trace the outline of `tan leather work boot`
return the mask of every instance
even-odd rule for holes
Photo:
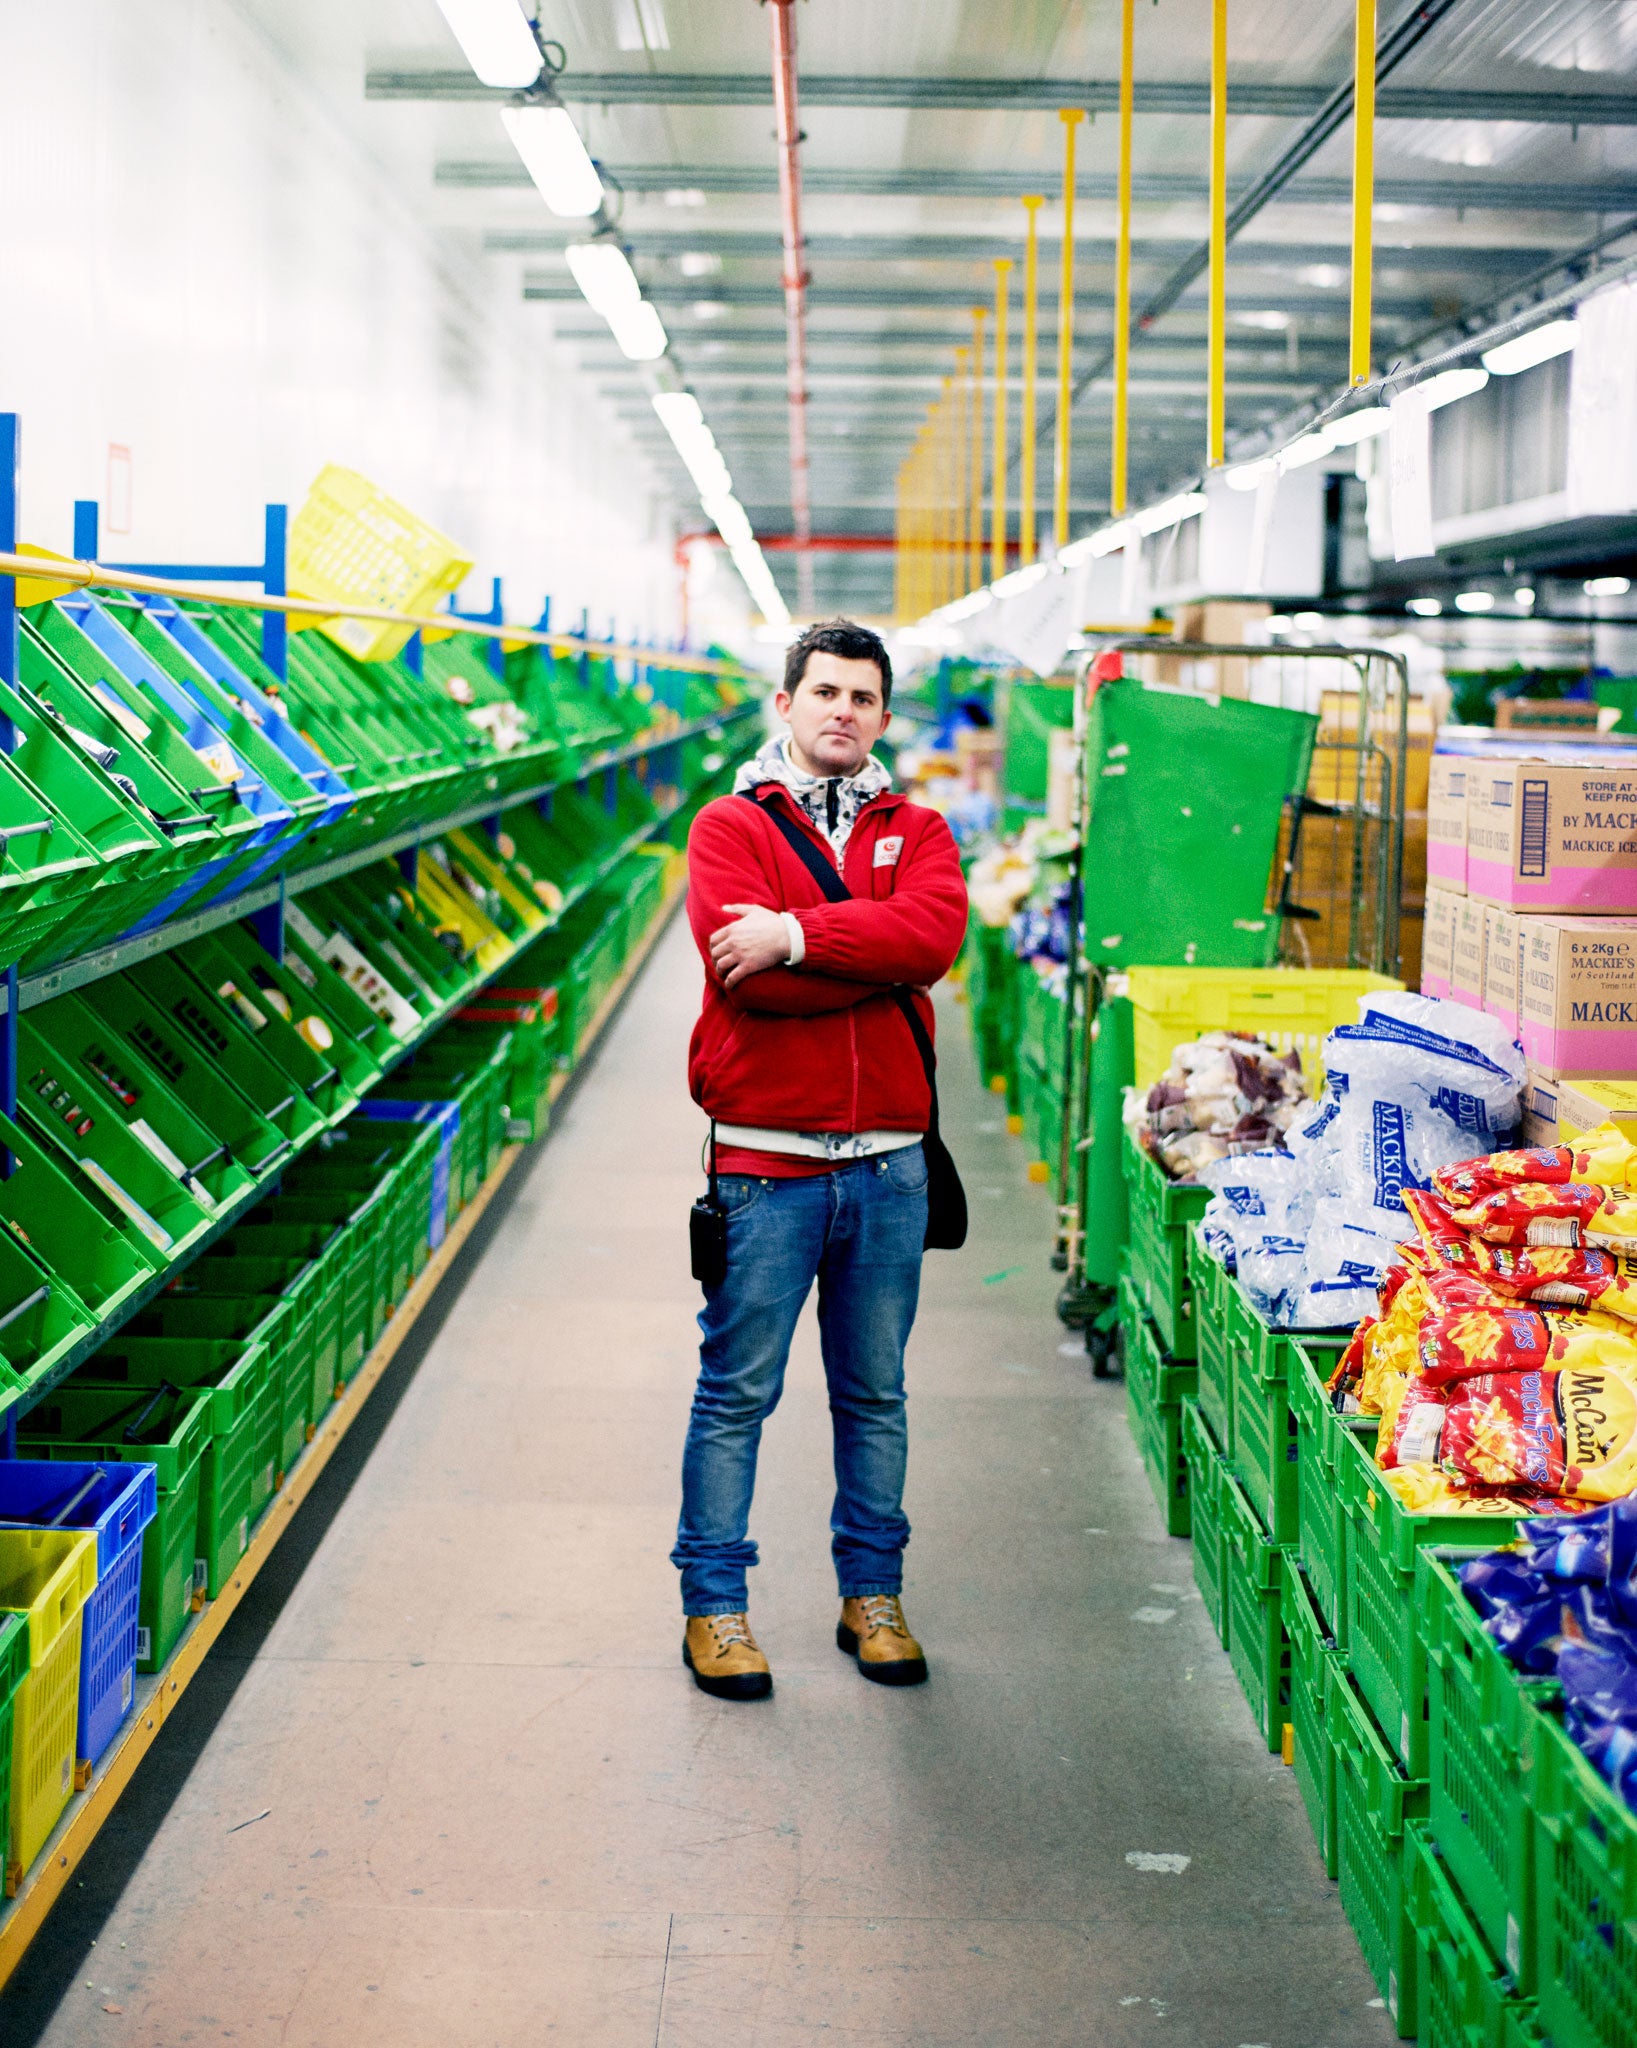
[[[747,1613],[687,1618],[682,1657],[697,1685],[707,1693],[720,1698],[741,1701],[770,1697],[773,1687],[769,1664],[750,1631]]]
[[[926,1681],[928,1669],[922,1647],[909,1630],[898,1595],[873,1595],[844,1600],[836,1634],[837,1647],[853,1657],[861,1674],[876,1683],[888,1685],[913,1685]]]

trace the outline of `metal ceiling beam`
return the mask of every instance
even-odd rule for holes
[[[1022,253],[1022,237],[911,233],[895,235],[809,234],[804,243],[810,258],[856,262],[942,261],[981,264]],[[1379,270],[1480,271],[1489,274],[1524,268],[1558,254],[1551,245],[1392,244],[1377,236],[1377,266]],[[727,260],[777,262],[781,253],[781,237],[775,232],[648,229],[630,228],[622,238],[632,255],[669,260],[690,253],[710,253]],[[1291,243],[1237,241],[1228,250],[1231,265],[1283,269],[1301,266],[1346,267],[1350,242],[1343,235],[1332,241]],[[501,254],[561,254],[576,235],[533,229],[492,231],[484,236],[485,250]],[[1193,246],[1189,235],[1134,242],[1132,254],[1136,262],[1163,263],[1173,259],[1178,249]],[[1116,245],[1113,240],[1075,238],[1075,259],[1091,264],[1113,263]],[[711,278],[689,279],[694,299],[712,297]]]
[[[820,328],[812,335],[813,359],[840,365],[867,352],[872,361],[911,358],[920,373],[940,383],[949,366],[928,351],[966,341],[970,334],[970,322],[939,329],[925,324],[909,328]],[[678,328],[672,334],[673,347],[704,358],[723,356],[740,362],[747,351],[772,350],[782,344],[782,328],[740,323],[731,317]],[[609,336],[605,324],[588,314],[584,325],[558,320],[555,331],[563,341],[603,345],[602,360],[612,367],[629,367],[627,359],[608,348]],[[1251,329],[1229,336],[1229,354],[1271,360],[1282,357],[1285,345],[1282,334]],[[1169,351],[1184,357],[1203,344],[1203,337],[1175,331],[1156,338],[1144,358],[1151,363]],[[1345,344],[1345,337],[1300,331],[1300,348],[1304,356],[1310,350],[1321,355]],[[1096,336],[1077,337],[1077,345],[1088,357],[1098,344]],[[1042,344],[1040,360],[1055,359],[1055,343]]]
[[[967,310],[972,304],[972,293],[957,288],[824,286],[814,292],[813,310],[901,310],[906,312]],[[765,307],[782,304],[782,291],[776,282],[765,285],[700,281],[692,284],[653,283],[645,286],[645,294],[661,306],[688,305],[702,301],[734,306]],[[1283,289],[1278,295],[1257,291],[1252,299],[1256,309],[1296,314],[1331,313],[1343,321],[1347,316],[1346,297],[1337,291],[1295,296]],[[1374,304],[1379,318],[1433,318],[1436,309],[1426,297],[1384,297],[1378,293]],[[525,280],[523,298],[551,303],[584,304],[578,289],[567,280]],[[1076,293],[1076,306],[1086,310],[1113,310],[1112,293]],[[1185,308],[1203,313],[1203,306]]]
[[[954,111],[1051,111],[1074,105],[1096,114],[1118,108],[1118,81],[1004,77],[928,78],[830,75],[802,79],[806,105],[862,109],[940,109]],[[1377,119],[1497,121],[1586,126],[1637,126],[1637,98],[1625,92],[1572,90],[1497,91],[1432,87],[1384,88],[1377,96]],[[771,79],[761,74],[630,73],[563,73],[552,81],[563,101],[599,105],[771,106]],[[455,101],[506,104],[514,95],[482,85],[469,70],[383,67],[366,72],[365,97],[372,100]],[[1335,91],[1330,85],[1245,81],[1229,88],[1231,114],[1308,120],[1327,106]],[[1209,110],[1209,84],[1191,81],[1139,81],[1135,86],[1134,108],[1141,113],[1205,116]]]
[[[1496,176],[1480,178],[1378,178],[1375,187],[1376,203],[1441,209],[1593,213],[1637,210],[1637,182],[1518,183]],[[982,198],[1019,198],[1040,184],[1040,171],[985,171],[937,167],[902,169],[804,167],[804,189],[808,196]],[[773,196],[778,189],[774,172],[755,166],[645,165],[601,165],[606,177],[630,195],[692,189],[711,195]],[[529,175],[516,157],[506,161],[448,161],[436,165],[434,183],[450,189],[533,189]],[[1205,205],[1209,181],[1188,173],[1134,174],[1133,197],[1139,203]],[[1344,177],[1294,178],[1279,196],[1284,204],[1349,206],[1352,184]],[[1115,175],[1081,174],[1075,182],[1078,199],[1111,202],[1118,196]],[[1230,204],[1251,188],[1243,181],[1230,186]]]

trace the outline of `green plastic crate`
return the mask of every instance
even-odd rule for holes
[[[1129,1258],[1133,1278],[1167,1352],[1178,1361],[1191,1361],[1197,1354],[1195,1309],[1187,1256],[1189,1226],[1199,1220],[1211,1196],[1208,1188],[1171,1182],[1157,1161],[1124,1133],[1124,1173],[1130,1193]]]
[[[1420,1555],[1415,1598],[1426,1643],[1429,1704],[1429,1819],[1432,1838],[1484,1939],[1522,1991],[1532,1990],[1534,1973],[1533,1884],[1534,1821],[1519,1791],[1530,1763],[1537,1716],[1531,1699],[1543,1690],[1524,1681],[1487,1633],[1448,1560],[1427,1549]]]
[[[1629,2048],[1637,2038],[1637,1817],[1573,1744],[1553,1715],[1540,1713],[1534,1731],[1529,1796],[1538,1826],[1535,1869],[1537,1992],[1540,2024],[1554,2048]]]
[[[1417,2028],[1414,1930],[1404,1868],[1405,1824],[1426,1814],[1426,1782],[1407,1779],[1359,1693],[1339,1664],[1332,1667],[1327,1713],[1335,1770],[1337,1874],[1341,1901],[1373,1977],[1403,2038],[1414,2038]]]
[[[1347,1519],[1344,1593],[1347,1655],[1352,1675],[1380,1725],[1389,1731],[1401,1761],[1412,1777],[1424,1778],[1428,1771],[1428,1707],[1426,1638],[1415,1600],[1417,1553],[1426,1546],[1470,1548],[1476,1541],[1500,1546],[1513,1540],[1519,1518],[1499,1515],[1415,1515],[1403,1508],[1374,1461],[1375,1423],[1360,1431],[1344,1429],[1337,1443],[1338,1496]]]
[[[1194,1300],[1200,1408],[1218,1443],[1230,1452],[1233,1444],[1233,1383],[1229,1320],[1232,1278],[1206,1248],[1199,1223],[1187,1228],[1187,1265]]]
[[[144,1534],[139,1614],[138,1668],[150,1672],[161,1667],[182,1631],[192,1607],[200,1515],[201,1471],[211,1434],[211,1399],[206,1393],[169,1397],[136,1442],[125,1442],[124,1433],[147,1405],[145,1390],[122,1387],[92,1389],[70,1383],[54,1390],[19,1422],[19,1448],[24,1456],[74,1462],[147,1463],[156,1466],[157,1515]]]
[[[1311,1591],[1296,1560],[1287,1553],[1281,1583],[1280,1616],[1290,1654],[1289,1701],[1289,1756],[1299,1791],[1328,1876],[1336,1877],[1335,1763],[1328,1728],[1328,1703],[1333,1671],[1338,1667],[1339,1657]]]
[[[1251,1503],[1231,1472],[1222,1474],[1219,1499],[1223,1532],[1228,1651],[1254,1720],[1270,1751],[1280,1750],[1290,1705],[1290,1653],[1281,1622],[1280,1605],[1285,1556],[1261,1528]]]
[[[1182,1451],[1189,1473],[1194,1577],[1207,1613],[1220,1642],[1227,1643],[1228,1618],[1222,1493],[1227,1474],[1223,1458],[1199,1406],[1189,1398],[1182,1402],[1181,1431]]]
[[[1116,1292],[1122,1332],[1128,1419],[1168,1534],[1184,1538],[1192,1534],[1187,1465],[1181,1442],[1181,1403],[1196,1394],[1197,1372],[1193,1366],[1172,1360],[1164,1351],[1130,1278],[1122,1273]]]
[[[1298,1339],[1290,1368],[1289,1399],[1296,1426],[1298,1499],[1296,1548],[1326,1629],[1340,1647],[1346,1645],[1346,1617],[1344,1596],[1346,1519],[1338,1496],[1336,1468],[1344,1425],[1331,1406],[1325,1389],[1331,1354]]]
[[[14,1699],[29,1670],[29,1629],[27,1616],[16,1612],[0,1613],[0,1846],[9,1842],[10,1800],[11,1795]]]
[[[1512,1991],[1457,1890],[1426,1821],[1410,1821],[1405,1830],[1404,1865],[1415,1943],[1417,2038],[1420,2048],[1500,2048],[1504,2012]]]
[[[13,1151],[17,1166],[10,1179],[0,1182],[0,1224],[22,1239],[32,1257],[62,1280],[98,1322],[114,1314],[143,1289],[164,1264],[163,1255],[90,1191],[70,1167],[12,1120],[0,1114],[0,1143]]]

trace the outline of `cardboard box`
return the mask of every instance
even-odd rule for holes
[[[1272,605],[1261,601],[1212,600],[1181,606],[1174,627],[1176,639],[1189,642],[1220,645],[1240,645],[1267,639],[1260,627],[1272,614]],[[1190,686],[1198,692],[1243,700],[1250,698],[1251,659],[1247,657],[1223,657],[1190,663],[1194,673]]]
[[[1569,1140],[1606,1122],[1613,1122],[1637,1142],[1637,1078],[1596,1078],[1552,1084],[1556,1087],[1559,1135]]]
[[[1522,1141],[1526,1147],[1552,1148],[1561,1142],[1559,1115],[1560,1084],[1531,1065],[1526,1068],[1526,1079],[1521,1100],[1523,1114]]]
[[[1485,914],[1484,994],[1482,1007],[1486,1013],[1504,1024],[1516,1039],[1520,1026],[1521,927],[1527,921],[1510,911],[1487,905]]]
[[[1443,889],[1430,887],[1426,891],[1420,979],[1421,994],[1447,999],[1451,996],[1456,912],[1463,899]]]
[[[1467,762],[1466,887],[1469,894],[1498,905],[1536,912],[1587,915],[1637,912],[1637,762],[1589,766],[1526,760]]]
[[[1467,811],[1469,778],[1475,763],[1465,756],[1434,755],[1429,766],[1427,805],[1427,873],[1429,885],[1464,895],[1467,889]]]
[[[1586,733],[1599,731],[1600,704],[1591,699],[1546,699],[1502,698],[1495,706],[1495,725],[1498,730],[1544,730]]]
[[[1637,918],[1521,918],[1520,1036],[1527,1061],[1543,1076],[1557,1081],[1637,1074]]]
[[[1450,996],[1481,1012],[1483,1007],[1485,954],[1487,939],[1487,907],[1462,896],[1456,900],[1453,933]]]

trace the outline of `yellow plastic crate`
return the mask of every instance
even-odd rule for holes
[[[290,527],[288,584],[292,594],[344,604],[373,605],[426,615],[457,590],[474,565],[450,539],[354,471],[331,464],[320,473]],[[338,618],[322,622],[321,630],[357,660],[388,660],[405,647],[414,629],[370,620]]]
[[[1321,1070],[1320,1049],[1327,1032],[1339,1025],[1357,1022],[1357,997],[1373,991],[1402,989],[1401,981],[1365,970],[1335,970],[1135,967],[1129,970],[1129,991],[1134,1010],[1135,1084],[1145,1090],[1165,1072],[1177,1046],[1216,1029],[1255,1032],[1282,1052],[1299,1049],[1310,1088]]]
[[[30,1669],[14,1701],[10,1823],[6,1870],[8,1895],[43,1847],[73,1792],[83,1609],[98,1580],[96,1532],[0,1530],[0,1608],[23,1614],[28,1624]]]

